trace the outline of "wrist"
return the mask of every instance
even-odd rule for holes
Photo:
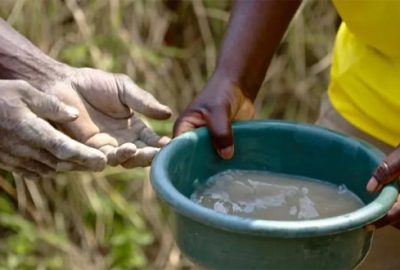
[[[27,50],[20,50],[17,48],[13,54],[3,54],[0,58],[0,79],[23,80],[40,89],[44,86],[53,82],[66,79],[71,73],[73,68],[50,57],[38,50],[30,52]]]
[[[35,86],[39,89],[44,88],[57,82],[64,81],[71,76],[72,73],[74,72],[72,67],[68,65],[58,61],[46,55],[42,55],[44,56],[39,56],[32,61],[38,66],[31,68],[27,69],[24,74],[16,74],[21,77],[17,79],[23,79]]]

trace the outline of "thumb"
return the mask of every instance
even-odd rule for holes
[[[203,114],[196,111],[192,111],[188,111],[183,113],[182,114],[176,121],[173,128],[173,137],[176,137],[184,133],[192,130],[196,128],[204,126],[207,124]]]
[[[125,78],[123,82],[124,83],[123,96],[123,102],[127,105],[134,110],[147,116],[154,119],[159,119],[161,120],[169,118],[171,116],[171,112],[170,108],[162,104],[155,99],[154,96],[139,87],[128,78]]]
[[[228,113],[223,107],[217,107],[219,108],[214,108],[209,112],[202,112],[206,120],[211,135],[211,139],[214,146],[219,155],[224,159],[228,159],[232,158],[234,153],[233,136],[231,122],[229,118]]]
[[[58,122],[62,122],[71,121],[75,120],[79,115],[79,111],[75,108],[67,105],[54,96],[43,93],[29,85],[25,85],[25,102],[31,110],[33,112],[40,117],[50,120]]]

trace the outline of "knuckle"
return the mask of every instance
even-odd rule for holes
[[[16,89],[20,94],[22,98],[26,101],[28,101],[37,97],[38,93],[40,94],[41,93],[34,88],[27,82],[22,80],[17,80],[15,83]]]
[[[23,80],[16,80],[15,83],[18,87],[20,90],[27,91],[31,91],[33,89],[31,85],[27,82]]]
[[[47,95],[47,93],[45,96],[48,102],[54,105],[54,106],[58,106],[60,102],[60,100],[56,97],[51,95]]]
[[[378,182],[382,184],[387,181],[392,179],[395,178],[398,171],[395,166],[390,166],[387,161],[383,161],[374,172],[373,175]]]
[[[46,98],[46,102],[49,109],[50,110],[56,113],[59,113],[57,112],[61,111],[61,103],[59,99],[53,96],[48,95],[44,98]]]
[[[206,103],[201,103],[197,106],[196,106],[190,111],[194,112],[198,112],[205,116],[212,114],[212,112],[215,112],[215,106],[214,104],[205,102]]]

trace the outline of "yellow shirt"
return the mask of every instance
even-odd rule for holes
[[[331,80],[328,92],[331,101],[336,110],[348,121],[363,131],[390,145],[395,146],[400,142],[400,0],[334,0],[335,5],[343,21],[336,38],[331,73]]]

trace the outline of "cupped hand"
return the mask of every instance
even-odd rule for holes
[[[228,79],[218,76],[213,76],[201,92],[179,117],[174,126],[174,137],[193,129],[204,126],[209,128],[212,141],[214,147],[220,156],[225,159],[230,159],[234,153],[233,138],[231,125],[232,121],[250,119],[254,116],[254,106],[251,100],[245,96],[239,86]]]
[[[66,105],[57,98],[41,92],[24,81],[16,80],[0,80],[0,168],[18,173],[24,177],[35,179],[48,176],[57,171],[82,170],[103,170],[106,164],[106,158],[103,153],[78,142],[70,138],[53,127],[45,120],[50,120],[56,123],[61,124],[73,121],[78,117],[79,113],[75,108]]]
[[[375,171],[372,176],[367,185],[367,190],[371,192],[377,192],[381,190],[384,185],[391,182],[396,181],[400,175],[400,147],[398,147],[384,159]],[[400,229],[399,221],[400,223],[400,195],[396,202],[386,216],[379,220],[373,224],[377,228],[379,228],[388,225],[394,225]]]
[[[121,165],[127,168],[142,166],[148,166],[160,147],[168,142],[169,138],[159,136],[146,126],[142,120],[135,115],[134,111],[154,119],[168,119],[172,113],[169,108],[159,103],[152,95],[138,87],[128,76],[120,74],[114,74],[90,68],[67,68],[64,78],[50,81],[40,88],[45,92],[55,96],[67,104],[73,106],[79,110],[80,115],[75,121],[68,123],[57,123],[57,127],[68,135],[85,144],[100,150],[107,155],[108,164],[114,166]]]

